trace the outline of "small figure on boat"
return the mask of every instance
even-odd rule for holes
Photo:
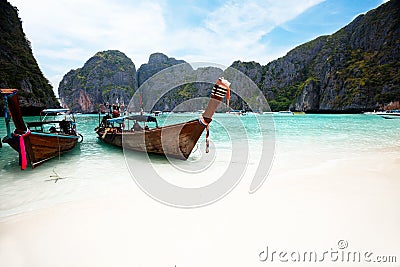
[[[116,118],[120,116],[119,107],[117,105],[113,105],[112,108],[112,114],[113,118]]]
[[[55,126],[51,126],[49,129],[49,132],[52,133],[57,133],[57,130]]]

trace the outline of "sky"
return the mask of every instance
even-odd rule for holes
[[[58,86],[63,77],[68,71],[82,67],[86,61],[100,51],[111,50],[119,50],[131,58],[137,69],[146,62],[152,53],[160,52],[177,59],[182,59],[188,62],[207,62],[228,66],[236,60],[247,61],[255,61],[264,64],[283,56],[289,51],[299,45],[314,39],[318,36],[332,34],[352,21],[355,17],[379,6],[388,0],[196,0],[67,0],[7,0],[18,8],[24,32],[32,45],[33,53],[43,73],[53,86],[54,91],[58,96]]]

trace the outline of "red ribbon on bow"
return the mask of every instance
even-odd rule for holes
[[[27,135],[31,134],[30,130],[28,129],[24,134],[20,135],[14,133],[14,136],[16,136],[19,138],[19,142],[21,162],[21,170],[25,170],[27,165],[27,161],[26,150],[25,144],[24,137],[29,136]]]

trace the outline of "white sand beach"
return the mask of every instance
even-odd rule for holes
[[[379,255],[396,256],[397,263],[385,263],[389,266],[400,266],[400,181],[398,171],[400,167],[400,151],[396,148],[371,152],[365,151],[337,154],[317,147],[307,150],[289,151],[287,146],[278,143],[274,163],[269,176],[261,188],[255,194],[247,194],[252,174],[247,174],[233,191],[220,201],[206,207],[194,209],[179,209],[160,204],[143,193],[131,179],[127,170],[120,170],[118,175],[127,179],[108,188],[105,193],[68,201],[6,217],[0,223],[0,265],[9,267],[20,266],[40,267],[49,266],[188,266],[306,266],[312,264],[316,266],[385,266],[384,263],[373,262]],[[335,251],[372,253],[367,264],[362,257],[360,263],[335,261],[327,256],[320,262],[296,262],[287,255],[292,252],[314,251],[319,254]],[[260,262],[260,254],[267,246],[270,251],[287,252],[286,257],[269,259]],[[348,246],[342,250],[337,247],[340,240],[347,242]]]
[[[0,0],[0,97],[0,185],[0,267],[267,267],[271,266],[318,267],[400,267],[400,0],[337,1],[319,0],[295,1],[236,0],[202,1],[46,1]]]

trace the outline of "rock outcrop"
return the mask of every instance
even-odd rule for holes
[[[18,16],[18,9],[4,0],[0,0],[0,88],[14,88],[19,89],[18,94],[23,115],[37,115],[43,108],[49,108],[60,107],[49,81],[45,78],[38,65],[33,55],[30,42],[24,34],[21,21]],[[4,107],[3,99],[1,97],[0,102],[0,110]]]
[[[99,106],[105,103],[121,103],[128,104],[137,88],[136,71],[134,63],[126,55],[119,51],[115,50],[110,50],[97,53],[85,63],[83,67],[69,72],[64,76],[58,88],[61,102],[63,106],[70,108],[73,112],[91,113],[98,112]]]
[[[234,62],[232,66],[249,76],[259,87],[267,98],[272,110],[284,110],[291,109],[300,111],[317,112],[357,112],[378,109],[385,104],[400,100],[400,15],[400,0],[392,0],[377,8],[357,17],[353,22],[331,35],[319,37],[292,50],[285,56],[271,62],[264,67],[254,62]]]
[[[236,61],[231,66],[247,75],[259,88],[267,99],[272,110],[294,110],[312,112],[358,112],[377,109],[386,104],[400,99],[400,22],[400,0],[392,0],[365,14],[359,16],[352,22],[332,35],[319,37],[295,48],[282,57],[263,66],[258,63]],[[83,68],[69,72],[60,84],[59,89],[61,100],[74,111],[85,112],[95,112],[97,105],[106,102],[115,102],[117,98],[127,103],[135,90],[143,85],[152,76],[169,67],[186,62],[159,53],[151,54],[148,63],[141,65],[136,74],[133,62],[120,52],[114,51],[106,51],[98,54],[87,62]],[[153,109],[172,110],[183,102],[191,98],[206,96],[210,87],[209,83],[181,83],[158,99]],[[253,107],[260,102],[259,96],[252,96],[244,91],[240,94],[246,99],[241,99],[232,93],[231,107],[235,109],[245,109],[248,99]],[[155,100],[152,94],[143,90],[143,97]],[[177,79],[176,75],[165,75],[162,80]],[[205,68],[195,71],[190,68],[193,73],[213,70]],[[195,107],[185,105],[190,109]]]
[[[176,60],[175,58],[171,58],[161,53],[154,53],[150,55],[148,63],[144,64],[141,65],[137,72],[138,87],[139,87],[148,79],[155,74],[165,69],[174,65],[181,64],[186,62],[182,60]]]
[[[148,63],[142,65],[137,71],[139,87],[142,91],[144,99],[156,104],[150,107],[145,107],[151,110],[169,111],[173,110],[178,112],[189,111],[196,111],[200,109],[204,109],[207,105],[211,90],[216,79],[222,75],[223,71],[222,69],[210,66],[206,67],[200,67],[193,69],[191,65],[182,60],[171,58],[161,53],[154,53],[149,58]],[[231,97],[230,107],[234,109],[244,109],[244,102],[233,91]],[[163,90],[168,92],[161,95],[153,92],[154,88],[148,88],[145,82],[152,77],[151,81],[157,85],[163,87]],[[262,77],[256,68],[254,72],[254,77]],[[190,81],[186,81],[184,77],[191,77]],[[251,98],[244,93],[243,97]],[[254,63],[257,67],[261,64]],[[221,105],[220,110],[224,109]]]
[[[185,66],[181,65],[174,73],[167,73],[166,77],[163,75],[167,81],[167,86],[163,88],[165,93],[161,95],[154,94],[154,90],[148,90],[145,86],[143,92],[145,98],[153,98],[157,95],[158,99],[151,99],[156,104],[153,106],[149,106],[149,110],[174,111],[178,112],[191,111],[195,111],[206,108],[213,84],[204,81],[215,81],[221,75],[222,71],[221,69],[213,67],[206,67],[194,69],[188,64]],[[171,79],[175,79],[175,81],[171,81]],[[169,86],[172,84],[177,86]],[[158,83],[156,84],[162,84],[162,82]]]

